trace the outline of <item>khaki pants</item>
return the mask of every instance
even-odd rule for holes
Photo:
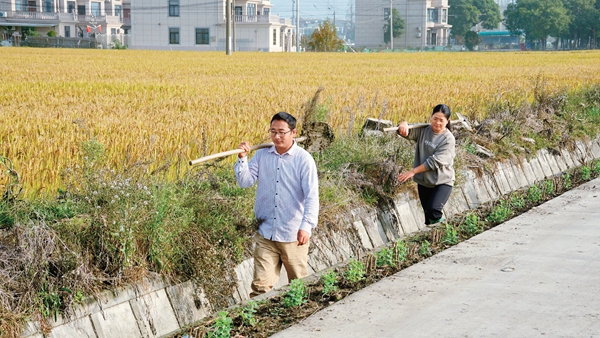
[[[282,264],[286,270],[289,281],[307,276],[307,264],[309,243],[298,247],[297,242],[276,242],[268,240],[259,234],[255,235],[254,264],[254,274],[253,281],[251,285],[252,290],[250,297],[269,292],[278,281]]]

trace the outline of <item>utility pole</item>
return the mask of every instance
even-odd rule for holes
[[[232,11],[233,15],[232,24],[233,29],[232,36],[233,34],[232,45],[232,51],[235,52],[236,50],[236,15],[237,17],[235,10],[235,0],[232,0]]]
[[[392,9],[393,4],[393,0],[390,0],[390,38],[390,42],[391,50],[392,52],[394,48],[393,45],[393,7]]]
[[[299,1],[301,0],[295,0],[296,2],[296,52],[299,52],[300,50],[300,24],[299,5]]]
[[[226,0],[226,55],[231,55],[231,4],[231,0]]]

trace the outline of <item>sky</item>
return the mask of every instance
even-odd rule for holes
[[[336,18],[345,19],[349,11],[351,0],[299,0],[300,12],[300,17],[308,19],[321,19],[329,17],[333,19],[333,12],[335,11]],[[295,0],[270,0],[271,4],[274,5],[271,13],[275,15],[279,14],[281,17],[288,18],[292,18],[292,8],[296,8]]]

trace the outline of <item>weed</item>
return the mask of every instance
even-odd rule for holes
[[[570,189],[570,188],[572,185],[572,176],[570,173],[566,173],[562,175],[562,176],[563,187],[566,189]]]
[[[458,232],[456,228],[450,224],[446,222],[445,229],[442,239],[442,243],[449,245],[454,245],[458,243]]]
[[[551,180],[546,180],[543,185],[544,187],[544,193],[549,196],[553,194],[555,190],[555,186],[553,181]]]
[[[524,196],[520,194],[518,194],[516,195],[511,197],[510,202],[510,207],[518,210],[523,209],[526,207],[526,200]]]
[[[530,202],[534,204],[538,203],[542,198],[542,192],[541,188],[537,185],[533,185],[529,187],[527,197]]]
[[[421,243],[421,245],[419,251],[420,256],[429,257],[432,255],[431,247],[431,243],[429,241],[425,240]]]
[[[467,236],[471,237],[476,235],[482,232],[483,230],[483,222],[481,222],[478,215],[473,213],[470,213],[466,215],[465,222],[461,225],[459,227],[460,230],[464,232]]]
[[[232,326],[232,319],[228,315],[228,311],[219,311],[217,319],[216,317],[215,322],[212,327],[211,331],[209,331],[207,337],[210,338],[230,338],[230,333],[232,329],[231,324]]]
[[[42,307],[41,312],[44,317],[48,317],[53,316],[54,320],[57,321],[57,316],[60,311],[62,304],[62,300],[59,292],[50,290],[48,284],[44,283],[42,286],[42,289],[39,295],[41,302]],[[65,288],[61,288],[61,291],[66,291],[70,292],[71,291]]]
[[[581,178],[582,180],[586,181],[590,180],[592,171],[589,166],[583,166],[580,168],[580,172]]]
[[[500,223],[505,221],[512,213],[513,212],[509,205],[504,201],[501,201],[499,205],[495,206],[492,210],[492,212],[488,215],[486,219],[488,222],[495,223]]]
[[[402,240],[398,240],[395,244],[394,246],[395,256],[398,263],[401,263],[405,261],[408,255],[408,248],[406,245]]]
[[[299,279],[296,279],[291,282],[289,286],[289,290],[284,294],[282,301],[282,305],[287,308],[299,306],[305,303],[307,297],[307,293],[306,286],[303,280]]]
[[[394,266],[394,252],[392,248],[387,248],[387,247],[375,253],[377,261],[377,265],[378,267],[387,266],[391,267]]]
[[[323,295],[331,294],[332,293],[337,291],[338,289],[337,282],[338,284],[338,277],[334,270],[331,270],[322,276],[323,284]]]
[[[244,325],[251,326],[255,326],[257,323],[257,319],[255,316],[256,311],[257,313],[258,303],[258,302],[253,300],[249,300],[246,306],[242,307],[240,311],[240,317],[241,317],[244,324]]]
[[[366,273],[364,263],[353,258],[352,257],[348,265],[348,269],[344,274],[345,279],[349,281],[350,282],[355,283],[359,281],[364,279]]]
[[[596,176],[600,175],[600,160],[596,160],[594,163],[593,168],[593,172]]]

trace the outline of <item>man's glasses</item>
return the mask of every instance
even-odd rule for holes
[[[269,131],[272,137],[279,136],[279,137],[283,137],[287,134],[291,132],[293,130],[289,130],[285,132],[271,130]]]

